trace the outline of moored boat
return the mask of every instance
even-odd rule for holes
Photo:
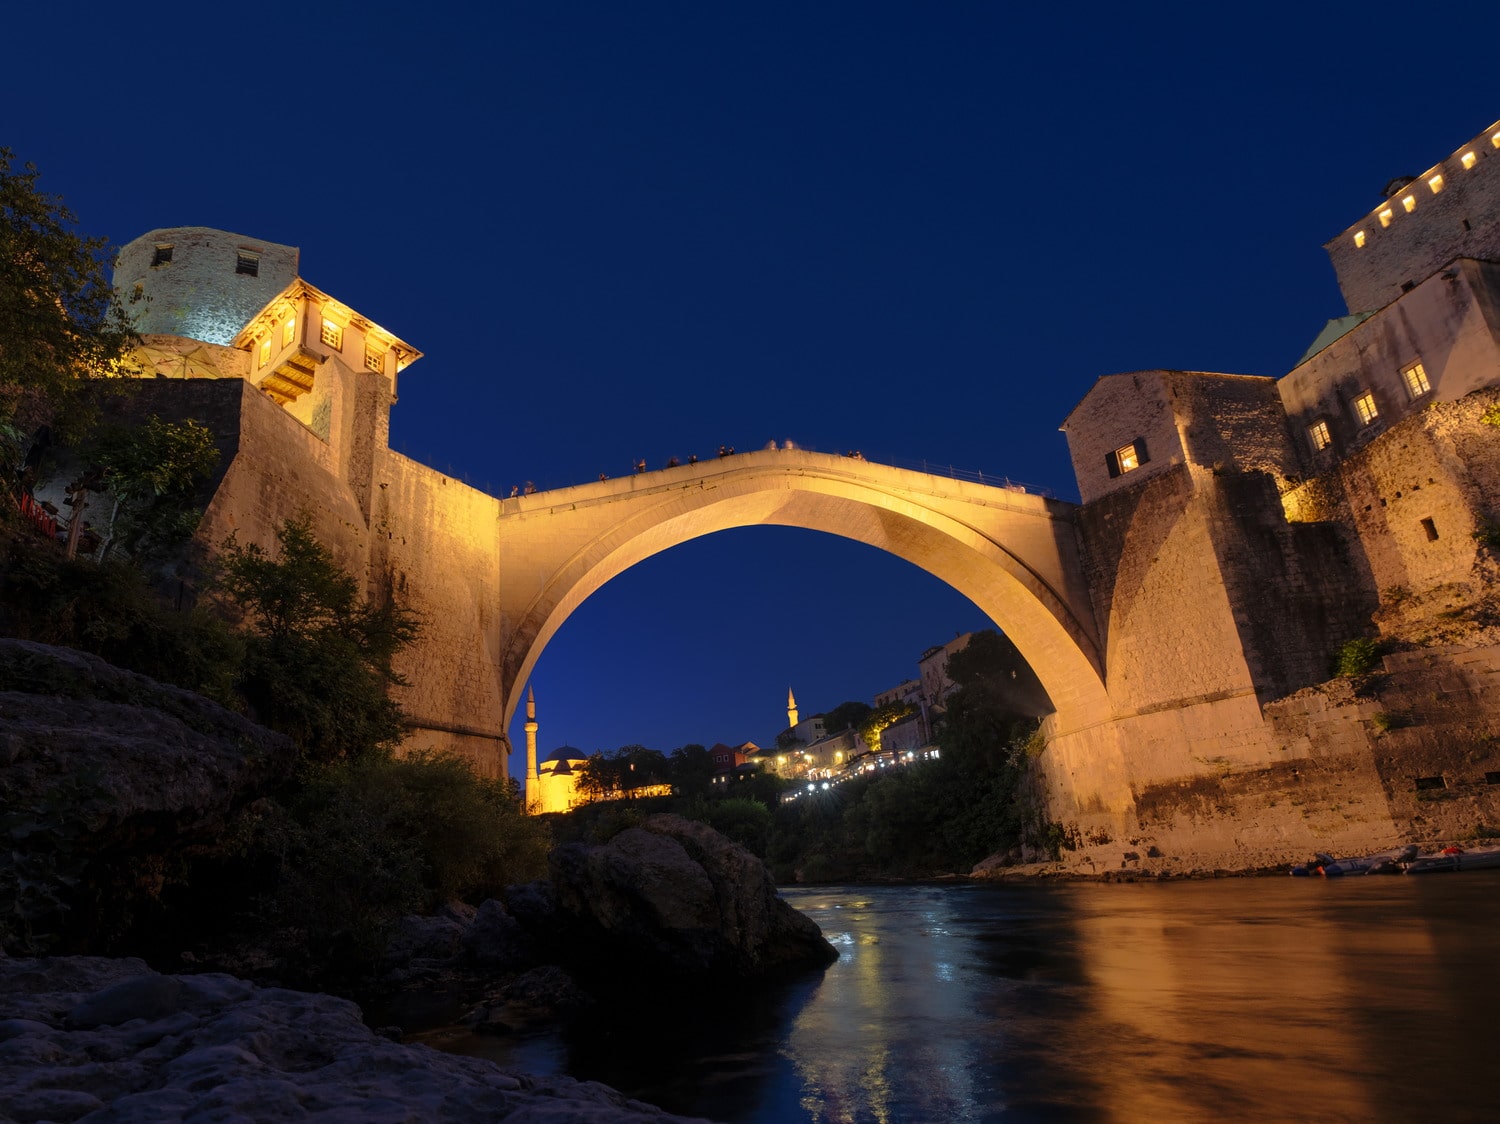
[[[1405,864],[1405,873],[1410,874],[1419,874],[1481,869],[1500,867],[1500,847],[1468,849],[1455,845],[1444,849],[1438,853],[1418,856]]]
[[[1414,844],[1358,857],[1338,858],[1320,852],[1309,862],[1292,867],[1290,873],[1294,876],[1312,876],[1337,877],[1370,873],[1398,872],[1403,864],[1414,860],[1418,854],[1418,849]]]

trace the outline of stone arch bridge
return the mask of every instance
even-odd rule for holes
[[[1034,669],[1057,709],[1052,725],[1067,730],[1092,724],[1108,716],[1101,649],[1079,557],[1073,505],[1011,488],[972,483],[848,457],[803,451],[768,449],[499,501],[500,687],[507,730],[530,673],[544,647],[573,611],[613,577],[651,556],[705,534],[748,525],[787,525],[826,532],[861,542],[903,558],[960,591],[1005,631]]]

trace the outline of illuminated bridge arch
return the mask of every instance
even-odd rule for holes
[[[1061,733],[1108,717],[1101,652],[1078,555],[1072,505],[1006,488],[960,481],[847,457],[794,450],[767,450],[504,500],[499,518],[501,614],[501,692],[507,729],[530,674],[544,647],[576,608],[612,578],[657,553],[713,532],[751,525],[786,525],[831,533],[887,551],[917,566],[964,594],[1008,635],[1038,675],[1058,712],[1053,723]]]

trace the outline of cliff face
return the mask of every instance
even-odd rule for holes
[[[0,867],[0,943],[14,952],[49,942],[76,947],[105,940],[134,903],[158,889],[176,855],[220,838],[233,812],[291,774],[297,758],[293,743],[197,695],[112,666],[83,652],[0,638],[0,802],[9,839],[7,859]]]

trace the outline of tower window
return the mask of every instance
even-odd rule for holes
[[[1392,208],[1384,208],[1377,214],[1382,227],[1389,227],[1392,221],[1394,212]]]
[[[1416,203],[1415,195],[1409,195],[1403,197],[1401,201],[1404,210],[1409,213],[1414,211]]]
[[[253,277],[258,276],[259,254],[246,251],[237,252],[236,273]]]
[[[169,244],[158,244],[155,248],[151,264],[152,267],[168,264],[172,261],[173,253],[173,246]]]
[[[1354,399],[1352,405],[1356,416],[1362,426],[1368,425],[1378,418],[1378,410],[1373,393],[1369,390],[1364,390]]]
[[[335,349],[342,349],[342,339],[343,327],[330,320],[323,319],[320,338],[323,343]]]
[[[272,342],[269,337],[260,343],[259,352],[259,366],[264,367],[269,361],[272,349]]]
[[[1472,169],[1477,161],[1477,156],[1475,152],[1471,150],[1465,152],[1461,155],[1460,160],[1462,167],[1467,170]]]
[[[1434,520],[1429,517],[1420,520],[1420,523],[1426,535],[1428,541],[1434,541],[1438,539],[1439,535],[1436,529]]]
[[[1109,475],[1112,479],[1136,469],[1149,461],[1149,456],[1144,438],[1139,438],[1131,443],[1106,454],[1106,463]]]
[[[1441,173],[1436,173],[1428,178],[1427,182],[1430,189],[1433,194],[1441,192],[1444,186],[1444,178]]]
[[[1498,131],[1492,135],[1490,139],[1493,147],[1500,148],[1500,131]]]
[[[1354,233],[1353,240],[1356,248],[1361,248],[1365,245],[1366,239],[1366,235],[1365,231],[1361,230]]]
[[[385,352],[376,349],[366,348],[364,362],[366,369],[379,374],[384,374]]]
[[[1308,426],[1308,433],[1310,441],[1315,451],[1320,451],[1326,449],[1332,444],[1331,433],[1326,419],[1320,419]]]
[[[282,347],[289,346],[292,342],[295,335],[296,321],[295,314],[289,315],[283,326],[282,333]]]
[[[1402,370],[1402,376],[1406,387],[1411,398],[1415,399],[1431,391],[1431,386],[1423,364],[1418,360]]]

